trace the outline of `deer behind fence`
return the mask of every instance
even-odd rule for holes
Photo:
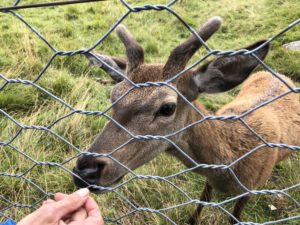
[[[250,152],[253,149],[265,143],[285,143],[291,145],[300,145],[300,106],[298,94],[291,93],[273,102],[250,113],[241,119],[229,120],[211,120],[204,116],[211,114],[197,100],[200,93],[215,93],[227,91],[243,83],[241,90],[235,99],[220,109],[215,115],[236,116],[247,112],[256,106],[289,90],[288,86],[294,87],[293,81],[282,75],[279,80],[270,73],[262,71],[249,75],[267,55],[270,46],[264,40],[242,49],[252,50],[255,55],[247,54],[221,56],[195,69],[188,71],[177,79],[173,79],[168,85],[150,85],[135,89],[126,94],[132,87],[132,84],[122,77],[116,71],[124,73],[133,83],[138,83],[167,81],[177,74],[184,70],[188,62],[201,45],[200,41],[194,36],[189,39],[174,49],[165,64],[145,64],[143,49],[124,26],[120,25],[117,29],[117,33],[126,48],[127,60],[117,57],[85,53],[92,63],[99,66],[119,82],[114,88],[111,95],[111,100],[116,103],[113,108],[113,120],[109,122],[90,148],[88,152],[104,154],[111,153],[111,157],[94,157],[90,155],[86,155],[78,159],[77,165],[74,169],[74,181],[77,186],[84,187],[91,185],[112,186],[122,179],[125,174],[148,162],[164,151],[174,155],[188,167],[192,168],[196,166],[193,172],[206,176],[207,180],[200,201],[210,202],[212,190],[236,195],[244,192],[262,187],[270,176],[273,168],[278,162],[291,155],[292,151],[288,149],[281,149],[267,145]],[[221,25],[222,21],[219,17],[213,17],[205,23],[197,34],[205,41],[215,33]],[[249,198],[247,194],[237,200],[231,219],[231,223],[239,222],[241,218],[241,212]],[[190,219],[190,224],[195,224],[203,206],[199,204],[195,212]],[[232,166],[224,168],[209,168],[197,167],[199,164],[226,165]],[[149,140],[139,139],[139,135],[150,135],[154,138]],[[100,63],[99,58],[103,61],[107,64]],[[289,130],[293,124],[293,131]],[[192,108],[190,102],[194,103]]]

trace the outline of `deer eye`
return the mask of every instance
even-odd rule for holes
[[[176,108],[176,104],[174,103],[167,103],[163,105],[162,105],[157,114],[157,116],[170,116],[174,113]]]

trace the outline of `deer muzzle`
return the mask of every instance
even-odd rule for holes
[[[115,164],[111,159],[107,158],[95,157],[88,155],[79,158],[76,165],[73,170],[73,178],[74,182],[77,187],[82,188],[88,187],[91,191],[98,192],[103,192],[101,188],[111,186],[116,183],[122,179],[123,175],[117,172],[117,168],[113,166]]]

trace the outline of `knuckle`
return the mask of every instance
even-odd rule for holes
[[[55,214],[56,210],[54,206],[51,204],[46,204],[42,206],[41,209],[43,213],[44,216],[46,217],[50,216],[51,217]]]

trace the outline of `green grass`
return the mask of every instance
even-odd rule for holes
[[[290,23],[300,17],[298,0],[283,1],[279,0],[239,0],[235,1],[223,0],[215,1],[179,0],[172,8],[178,13],[195,29],[210,16],[219,15],[224,18],[224,24],[220,31],[207,42],[212,48],[224,50],[241,48],[258,40],[272,37],[283,29]],[[127,10],[118,0],[99,3],[38,9],[19,10],[19,13],[43,35],[57,50],[68,51],[91,47]],[[70,57],[57,56],[37,84],[59,97],[77,109],[92,110],[105,110],[110,104],[109,97],[112,86],[99,84],[98,80],[109,80],[108,75],[96,68],[90,68],[85,56],[78,55]],[[0,13],[0,72],[9,78],[33,80],[48,62],[53,52],[22,23],[10,14]],[[173,16],[165,11],[144,11],[131,14],[124,22],[144,48],[147,62],[156,63],[165,62],[171,50],[189,35],[183,25]],[[0,94],[0,108],[7,112],[22,124],[47,126],[61,116],[71,112],[67,108],[32,86],[9,84]],[[117,190],[139,207],[163,208],[182,203],[188,200],[184,196],[164,182],[155,180],[136,180]],[[53,162],[62,162],[77,153],[71,147],[47,132],[32,130],[24,130],[12,144],[35,160]],[[86,149],[108,121],[103,117],[74,115],[61,121],[52,127],[54,131],[80,149]],[[263,222],[300,214],[291,201],[280,196],[254,196],[244,212],[244,221]],[[300,81],[300,53],[287,50],[281,47],[284,43],[300,40],[300,30],[297,26],[274,41],[269,55],[265,61],[274,70],[289,76],[295,81]],[[76,189],[69,174],[58,167],[38,166],[25,176],[35,182],[47,192],[71,192]],[[0,176],[0,194],[16,203],[31,204],[43,195],[24,180]],[[299,154],[276,167],[276,172],[265,188],[281,189],[300,182]],[[164,176],[183,170],[184,166],[174,158],[162,155],[139,169],[137,173]],[[21,173],[27,170],[33,163],[8,147],[0,147],[0,172]],[[95,197],[101,206],[105,216],[114,218],[130,212],[130,207],[115,192]],[[178,177],[170,180],[196,200],[199,196],[205,179],[192,173],[186,173]],[[169,224],[161,216],[151,213],[136,213],[123,220],[124,224]],[[225,94],[201,96],[200,101],[211,110],[215,111],[234,98],[236,90]],[[97,47],[96,51],[111,55],[124,55],[124,48],[114,33]],[[215,208],[207,207],[202,214],[201,224],[226,224],[226,216]],[[7,141],[18,132],[18,126],[0,114],[0,141]],[[187,205],[177,209],[166,211],[167,215],[179,224],[184,224],[196,205]],[[18,220],[30,211],[26,209],[13,208],[8,214]],[[133,5],[167,3],[167,0],[131,1]],[[230,197],[216,194],[213,201],[222,201]],[[191,63],[204,55],[206,51],[202,49],[194,57]],[[300,200],[299,190],[289,192],[295,199]],[[74,165],[75,159],[64,165],[70,170]],[[11,5],[11,0],[1,1],[0,6]],[[35,0],[24,0],[23,3],[42,2]],[[268,205],[274,205],[278,210],[271,211]],[[297,224],[300,222],[295,220],[284,224]],[[0,198],[0,208],[6,205]],[[228,204],[226,208],[232,211],[232,204]],[[0,85],[5,82],[1,79]]]

